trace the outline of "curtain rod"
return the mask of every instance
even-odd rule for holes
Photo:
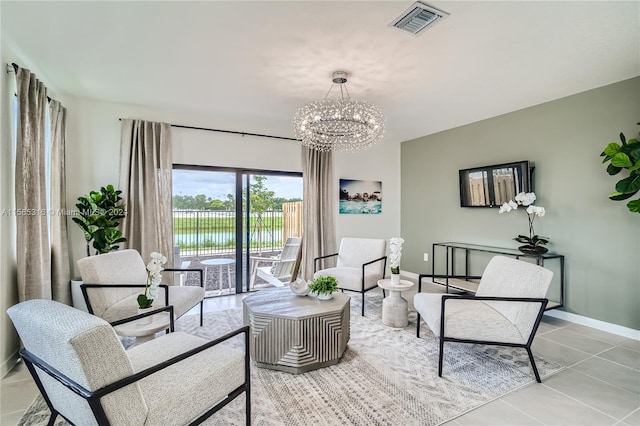
[[[260,137],[277,139],[295,141],[301,141],[298,139],[286,137],[254,133],[235,131],[228,130],[199,127],[190,126],[174,124],[170,124],[171,127],[182,128],[187,129],[208,131],[235,134]],[[118,121],[122,121],[121,117]]]
[[[17,72],[20,67],[15,63],[10,63],[12,64],[7,64],[7,68],[6,71],[7,73],[11,73],[12,72],[17,74]],[[50,102],[52,101],[52,98],[48,96],[47,97],[47,101]],[[15,95],[17,98],[17,93]]]

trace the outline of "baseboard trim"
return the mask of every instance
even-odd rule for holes
[[[638,330],[599,320],[576,314],[557,309],[545,311],[545,315],[596,329],[636,340],[640,340],[640,330]],[[401,276],[418,281],[419,278],[419,274],[406,271],[401,271]]]
[[[0,369],[0,377],[4,378],[13,367],[18,363],[19,355],[19,351],[16,350],[1,364]]]
[[[640,330],[638,330],[599,320],[576,314],[556,309],[545,311],[545,315],[556,318],[568,321],[610,333],[618,335],[636,340],[640,340]]]

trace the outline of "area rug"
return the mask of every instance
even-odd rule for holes
[[[347,351],[337,365],[297,375],[254,367],[251,368],[253,425],[277,426],[322,425],[438,425],[534,381],[526,351],[515,348],[450,343],[446,343],[443,377],[437,377],[438,341],[430,330],[423,323],[420,339],[415,336],[416,313],[411,313],[409,326],[402,329],[387,328],[380,322],[382,294],[367,293],[366,317],[360,317],[360,297],[352,297],[351,336]],[[242,309],[206,313],[204,327],[198,327],[198,316],[182,317],[176,324],[176,329],[212,339],[242,325]],[[244,425],[244,395],[207,420],[206,425]],[[49,410],[40,396],[26,412],[19,425],[45,425]],[[560,365],[535,357],[542,378],[564,369]]]

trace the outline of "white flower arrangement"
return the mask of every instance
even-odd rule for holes
[[[389,240],[390,255],[389,256],[391,271],[392,274],[400,274],[400,262],[402,253],[402,246],[405,241],[400,237],[394,237]]]
[[[529,236],[519,235],[513,239],[526,245],[520,247],[521,251],[539,253],[546,253],[548,248],[542,247],[549,242],[549,238],[535,235],[533,224],[536,217],[543,217],[546,213],[544,207],[532,205],[536,199],[536,194],[533,192],[528,193],[522,192],[515,196],[515,201],[511,200],[500,207],[499,214],[511,212],[513,210],[517,210],[519,205],[527,207],[526,212],[528,216],[529,230]]]
[[[162,266],[167,262],[167,258],[159,252],[153,252],[150,254],[151,260],[146,266],[147,272],[147,281],[144,294],[140,294],[137,298],[138,304],[141,309],[152,307],[153,302],[157,295],[158,287],[162,279],[161,271],[165,270]]]

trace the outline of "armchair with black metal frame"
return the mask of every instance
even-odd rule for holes
[[[110,324],[100,318],[54,301],[38,299],[23,302],[7,310],[25,347],[20,352],[51,413],[48,424],[52,424],[59,415],[74,424],[124,425],[141,424],[159,425],[170,424],[199,424],[245,392],[246,424],[250,424],[251,414],[249,340],[249,327],[245,326],[212,341],[180,332],[170,333],[128,350],[124,349]],[[171,319],[169,328],[173,332],[173,306],[166,306],[146,313],[113,322],[118,325],[167,311]],[[219,344],[244,333],[244,351]],[[163,388],[171,388],[172,392],[157,392]]]
[[[428,326],[439,339],[438,376],[442,376],[444,349],[444,342],[471,343],[524,348],[527,353],[536,381],[541,382],[531,349],[532,343],[548,302],[545,297],[553,275],[550,270],[534,264],[502,256],[494,256],[486,267],[475,295],[458,295],[421,292],[422,278],[428,275],[420,275],[418,292],[414,297],[414,305],[417,312],[417,337],[420,338],[420,320],[422,316]]]

